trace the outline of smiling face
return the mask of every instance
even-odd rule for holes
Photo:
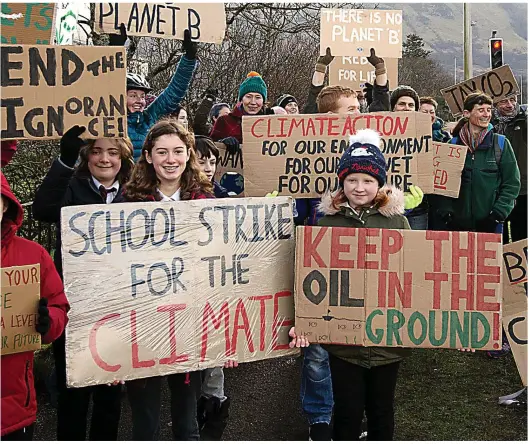
[[[492,106],[486,103],[481,105],[475,104],[471,111],[465,110],[463,112],[463,116],[469,119],[469,122],[473,130],[473,126],[475,129],[480,130],[487,128],[492,116]]]
[[[347,96],[343,95],[337,100],[337,105],[334,112],[338,114],[360,114],[360,105],[359,101],[355,95],[351,95]]]
[[[143,112],[146,106],[146,96],[145,91],[132,89],[127,91],[127,108],[130,113],[137,112]]]
[[[89,171],[94,178],[107,187],[113,184],[121,168],[122,163],[119,148],[114,145],[110,139],[98,139],[90,149],[88,152],[87,163]]]
[[[502,100],[496,104],[496,107],[499,112],[502,116],[508,116],[506,117],[514,116],[516,112],[517,98],[518,97],[515,96]]]
[[[146,159],[148,163],[153,165],[156,175],[162,186],[171,186],[179,183],[181,177],[185,169],[190,156],[185,144],[176,134],[163,135],[157,138],[150,153],[146,151]]]
[[[422,103],[420,107],[420,112],[427,114],[431,117],[431,122],[434,123],[436,119],[436,110],[435,108],[432,104],[428,103]]]
[[[259,113],[263,107],[264,100],[262,95],[258,93],[248,93],[243,96],[241,102],[243,107],[246,112],[251,115],[254,115]]]
[[[372,176],[364,173],[351,173],[345,178],[343,186],[344,193],[349,203],[352,208],[357,208],[371,205],[375,198],[379,189],[378,181]]]
[[[397,112],[399,111],[403,112],[404,111],[415,111],[415,102],[413,98],[409,96],[401,96],[397,101],[394,107],[393,111]]]
[[[211,182],[213,179],[216,171],[217,159],[212,155],[208,156],[210,157],[198,157],[198,163],[200,168],[208,178]]]
[[[187,128],[188,122],[188,116],[187,111],[183,108],[181,108],[179,112],[178,117],[177,119],[179,123],[183,125]]]
[[[299,112],[299,108],[297,103],[295,102],[289,102],[285,107],[287,114],[298,114]]]

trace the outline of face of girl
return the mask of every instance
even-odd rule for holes
[[[212,181],[216,171],[217,160],[216,160],[215,156],[211,155],[208,157],[199,157],[198,160],[199,166],[201,170],[202,171],[203,171],[210,181]]]
[[[351,207],[356,208],[371,205],[375,198],[379,189],[378,181],[372,176],[364,173],[351,173],[345,178],[343,187],[345,195]]]
[[[144,91],[140,90],[128,90],[127,93],[127,108],[130,113],[139,112],[143,112],[146,106],[146,95]]]
[[[107,139],[98,139],[88,153],[88,168],[92,176],[102,184],[108,187],[113,183],[121,168],[121,162],[120,149],[113,144],[111,140]]]
[[[188,115],[186,110],[182,108],[179,112],[178,117],[178,122],[183,125],[187,128],[188,122]]]
[[[189,154],[185,142],[180,139],[176,134],[169,134],[158,137],[155,142],[150,154],[146,150],[146,159],[148,163],[152,164],[158,179],[160,180],[161,184],[173,184],[179,181],[185,169],[189,158]]]
[[[285,107],[287,114],[298,114],[299,112],[298,104],[295,102],[289,102]]]
[[[248,114],[253,115],[258,114],[261,109],[263,108],[263,104],[264,100],[262,95],[258,93],[247,93],[242,99],[241,101],[244,109]]]

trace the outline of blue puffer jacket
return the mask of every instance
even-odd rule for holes
[[[134,147],[134,158],[136,162],[139,159],[144,141],[149,130],[160,118],[175,111],[180,102],[186,93],[195,68],[197,63],[196,59],[190,60],[182,56],[172,79],[167,88],[142,112],[128,113],[128,135]]]

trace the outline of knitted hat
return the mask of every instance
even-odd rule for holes
[[[343,154],[340,160],[337,171],[341,187],[346,177],[352,173],[364,173],[372,176],[377,179],[380,186],[383,186],[386,181],[386,161],[382,153],[379,148],[380,140],[380,136],[376,131],[369,129],[358,130],[356,134],[350,137],[350,146]]]
[[[277,100],[276,104],[281,107],[284,108],[290,103],[295,102],[293,103],[297,103],[297,101],[295,97],[289,94],[282,94]]]
[[[407,96],[413,98],[415,105],[415,111],[419,111],[420,106],[420,102],[419,97],[415,90],[408,86],[400,85],[394,89],[391,94],[390,98],[391,110],[393,111],[395,106],[398,101],[400,97]]]
[[[264,100],[268,99],[267,98],[267,86],[263,80],[260,74],[252,70],[247,76],[247,77],[241,84],[239,90],[239,95],[238,99],[241,100],[243,96],[249,93],[258,93],[262,95]]]

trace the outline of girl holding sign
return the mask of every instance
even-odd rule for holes
[[[394,428],[394,396],[400,362],[410,352],[405,348],[365,347],[329,344],[322,346],[328,351],[332,380],[334,404],[334,421],[333,440],[358,440],[361,433],[361,425],[366,411],[369,440],[385,441],[392,440]],[[402,190],[386,185],[386,161],[380,150],[380,136],[373,130],[367,129],[359,131],[350,138],[350,147],[344,152],[337,170],[340,186],[334,194],[324,195],[320,208],[325,215],[317,223],[321,226],[334,226],[360,228],[411,229],[404,215],[404,198]],[[289,332],[292,339],[290,346],[305,347],[309,344],[305,336],[297,336],[294,328]]]
[[[61,208],[65,206],[103,204],[123,202],[122,193],[123,184],[127,181],[134,166],[132,155],[132,145],[128,139],[101,139],[85,141],[79,136],[85,131],[84,127],[74,126],[63,135],[60,144],[60,157],[54,161],[43,182],[37,191],[33,204],[33,215],[36,220],[53,223],[57,226],[54,261],[58,272],[62,276],[60,221]],[[93,399],[93,410],[89,436],[89,440],[118,440],[118,427],[121,411],[121,386],[100,385],[80,388],[66,388],[66,377],[65,334],[63,334],[53,344],[58,394],[57,440],[85,440],[86,436],[88,409],[91,395]]]

